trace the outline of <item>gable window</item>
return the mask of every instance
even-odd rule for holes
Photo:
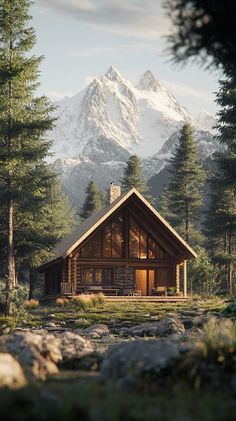
[[[119,214],[110,222],[102,229],[89,240],[82,248],[80,252],[80,256],[86,258],[120,258],[124,257],[124,221],[123,214]]]
[[[84,268],[83,271],[83,285],[87,285],[87,286],[91,285],[112,286],[114,285],[114,270],[111,268]]]
[[[137,259],[155,259],[159,258],[163,259],[167,257],[167,254],[163,251],[155,240],[134,220],[131,216],[129,219],[129,257]]]

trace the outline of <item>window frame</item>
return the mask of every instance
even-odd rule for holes
[[[110,287],[114,287],[115,285],[115,273],[114,268],[110,267],[106,267],[88,266],[90,267],[85,266],[87,267],[82,267],[82,281],[81,286],[95,286]],[[92,283],[88,284],[85,284],[84,281],[84,272],[87,270],[92,270]],[[103,276],[103,273],[107,271],[110,270],[111,272],[111,284],[103,283],[104,274]],[[102,277],[101,283],[99,283],[95,282],[96,271],[97,271],[100,270],[102,271]]]

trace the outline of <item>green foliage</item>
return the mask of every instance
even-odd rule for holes
[[[42,59],[29,54],[35,43],[35,34],[33,29],[30,25],[31,16],[29,11],[31,6],[31,0],[18,0],[14,1],[2,0],[0,4],[0,167],[0,205],[1,235],[0,239],[1,271],[4,273],[7,285],[6,294],[10,298],[8,291],[15,285],[15,267],[18,273],[23,269],[37,265],[48,256],[57,239],[67,233],[72,218],[69,204],[66,198],[62,195],[51,166],[47,164],[46,159],[50,154],[51,141],[47,139],[47,132],[53,128],[54,120],[51,115],[54,108],[50,102],[45,96],[37,97],[39,69]],[[6,312],[10,311],[9,298],[7,300]]]
[[[80,216],[82,219],[86,219],[95,212],[99,210],[103,205],[103,199],[102,194],[98,189],[94,181],[90,181],[87,187],[86,191],[86,195],[85,202],[84,202]]]
[[[198,0],[166,0],[164,5],[171,20],[172,26],[172,32],[168,37],[170,51],[175,61],[180,62],[184,62],[188,59],[194,57],[196,61],[204,65],[214,64],[218,69],[220,65],[228,69],[236,70],[236,37],[234,29],[235,25],[236,8],[236,4],[234,0],[227,0],[224,2],[217,0],[206,1]]]
[[[235,317],[236,315],[236,303],[234,302],[233,302],[229,304],[222,310],[222,315],[224,316]]]
[[[204,326],[205,337],[203,343],[203,353],[205,357],[213,359],[219,363],[226,363],[228,358],[230,360],[235,360],[236,350],[236,322],[228,319],[220,320],[215,318],[211,318]]]
[[[149,189],[149,188],[142,175],[141,161],[137,155],[132,155],[129,159],[125,168],[123,178],[121,179],[121,183],[123,191],[128,191],[133,188],[136,188],[141,194],[145,194],[146,197]]]
[[[182,129],[178,141],[176,145],[176,149],[170,161],[171,165],[169,171],[171,175],[169,185],[165,188],[164,193],[161,199],[161,211],[168,220],[186,240],[195,243],[201,240],[195,226],[199,221],[201,208],[203,201],[203,186],[205,178],[205,174],[199,162],[196,144],[193,139],[192,130],[191,126],[185,124]]]
[[[217,171],[211,181],[211,191],[209,208],[206,215],[206,234],[208,238],[208,246],[213,259],[218,263],[221,269],[224,286],[231,294],[235,288],[235,280],[236,246],[236,124],[235,120],[236,106],[236,79],[235,75],[229,75],[224,82],[221,82],[221,90],[217,95],[217,101],[221,108],[218,114],[218,129],[219,133],[217,137],[224,148],[216,157]]]
[[[191,285],[194,293],[210,295],[215,293],[218,289],[219,285],[219,279],[218,281],[219,272],[218,268],[212,263],[208,254],[206,250],[202,247],[196,246],[195,250],[198,255],[198,257],[189,263],[188,269],[188,278]]]

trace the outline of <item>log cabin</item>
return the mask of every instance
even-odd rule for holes
[[[102,292],[106,295],[127,296],[187,296],[187,260],[197,258],[196,253],[177,233],[144,197],[134,188],[122,194],[119,186],[111,184],[108,194],[108,205],[101,209],[85,220],[66,238],[59,242],[56,248],[54,258],[38,268],[39,273],[44,273],[45,298],[73,295],[81,293],[95,293]]]

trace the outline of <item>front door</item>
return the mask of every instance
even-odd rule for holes
[[[153,270],[139,269],[135,270],[136,290],[141,291],[141,295],[144,296],[153,294],[152,293],[152,288],[154,287],[155,279],[155,271]]]

